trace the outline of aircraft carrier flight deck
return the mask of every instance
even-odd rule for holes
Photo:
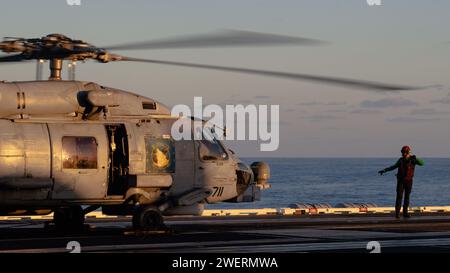
[[[65,253],[74,251],[73,244],[77,244],[79,252],[88,253],[132,252],[155,253],[270,253],[296,253],[357,252],[361,253],[380,252],[427,252],[446,253],[450,252],[450,212],[444,209],[439,209],[433,212],[425,211],[413,213],[410,219],[395,219],[392,213],[320,213],[291,215],[247,213],[246,215],[234,215],[230,213],[224,215],[164,217],[168,229],[136,231],[131,228],[130,217],[105,217],[100,214],[87,216],[84,230],[70,233],[54,230],[46,217],[0,217],[0,253]]]

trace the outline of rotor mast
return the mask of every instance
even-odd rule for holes
[[[50,60],[50,75],[49,80],[55,81],[62,80],[61,71],[62,73],[63,64],[63,60],[59,58],[55,58]]]

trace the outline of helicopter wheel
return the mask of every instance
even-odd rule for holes
[[[148,207],[142,207],[136,210],[136,211],[133,216],[132,220],[133,228],[136,229],[156,229],[163,228],[164,226],[164,222],[163,217],[161,213],[157,208],[150,206]]]
[[[84,226],[85,217],[81,206],[73,206],[69,207],[62,207],[55,210],[54,213],[53,221],[57,230],[81,230]]]

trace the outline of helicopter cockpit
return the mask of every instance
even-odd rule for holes
[[[210,160],[227,160],[229,157],[223,144],[217,138],[217,137],[206,130],[203,131],[203,136],[201,140],[199,140],[199,153],[200,159],[205,161]]]

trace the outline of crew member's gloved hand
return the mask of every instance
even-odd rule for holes
[[[378,173],[381,175],[382,175],[386,172],[384,170],[380,170]]]

